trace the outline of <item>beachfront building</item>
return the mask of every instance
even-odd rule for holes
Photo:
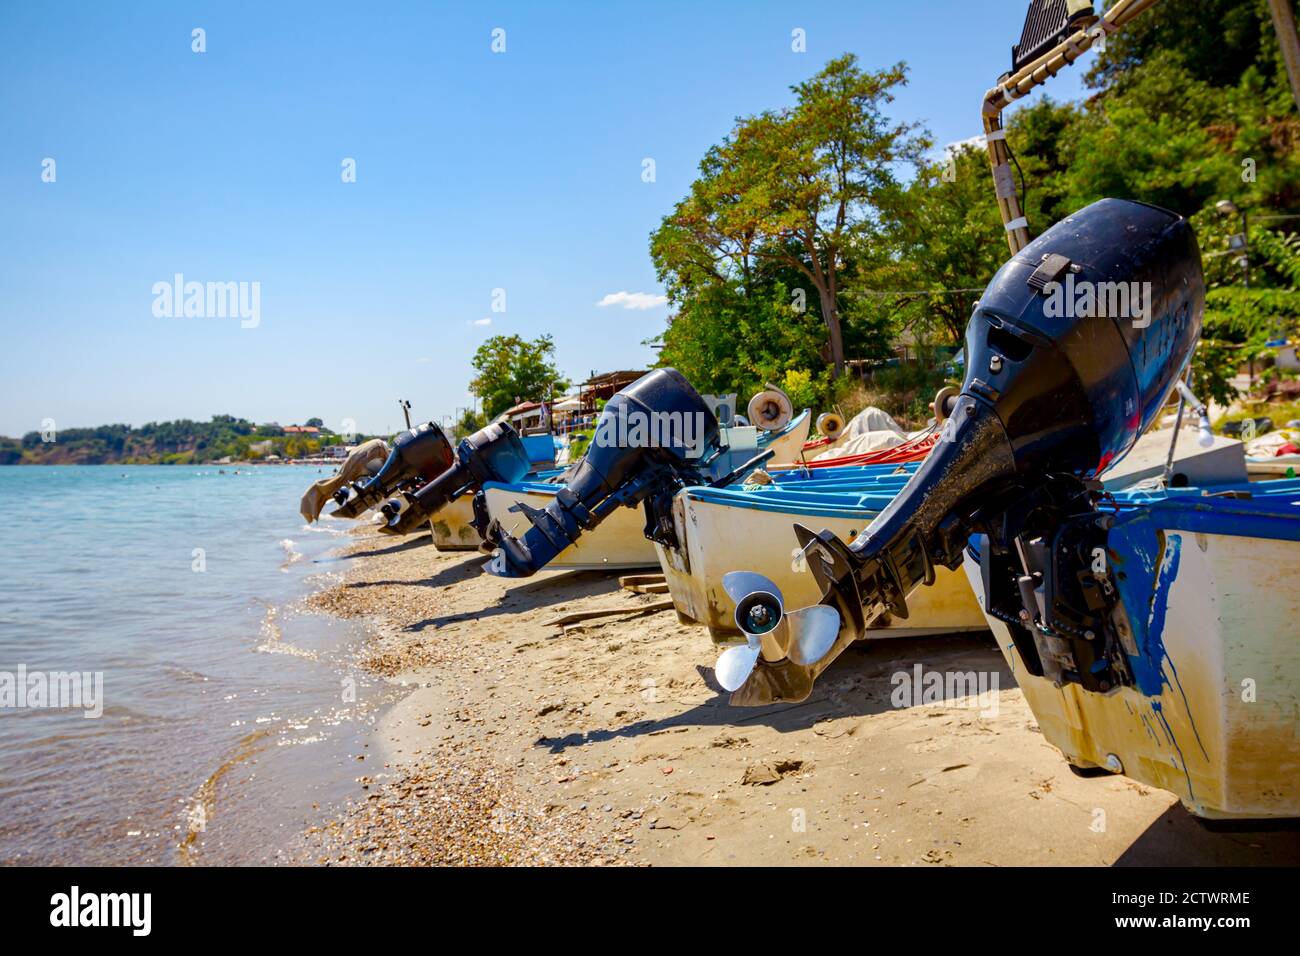
[[[550,431],[550,409],[546,402],[524,401],[506,410],[501,416],[521,435],[538,434]]]

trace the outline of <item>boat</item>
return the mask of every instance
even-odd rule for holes
[[[514,570],[533,573],[544,566],[556,569],[635,569],[655,567],[658,563],[653,541],[647,535],[647,520],[640,505],[645,499],[638,494],[627,499],[628,508],[609,503],[606,515],[582,529],[566,547],[547,547],[547,559],[520,561]],[[722,427],[713,418],[707,460],[683,458],[682,482],[695,484],[710,480],[738,480],[754,468],[765,453],[768,459],[797,453],[807,438],[811,419],[810,409],[790,416],[788,407],[778,426],[766,429],[755,426]],[[552,483],[526,479],[514,482],[486,482],[483,487],[483,500],[489,519],[507,539],[523,539],[534,526],[530,515],[558,507],[557,495],[566,485],[558,478]],[[668,381],[674,396],[691,395],[690,402],[702,401],[680,374],[659,369],[618,394],[626,398],[645,390],[652,395]],[[459,529],[450,525],[435,541],[459,534]],[[608,448],[616,456],[632,450]],[[643,466],[643,462],[633,468],[633,475]],[[565,474],[577,474],[578,465]],[[608,434],[620,434],[612,426]]]
[[[623,570],[652,568],[663,564],[654,541],[646,536],[646,516],[641,507],[620,507],[549,561],[547,568],[570,570]],[[484,500],[490,519],[499,522],[503,531],[519,538],[532,527],[524,508],[541,510],[553,503],[564,484],[526,480],[514,483],[487,482],[483,487]],[[901,487],[911,470],[897,466],[852,466],[841,469],[821,470],[815,473],[791,470],[772,475],[772,481],[788,488],[800,487],[812,491],[831,491],[846,487]],[[472,524],[473,513],[467,497],[463,505],[458,501],[439,512],[435,519],[434,541],[440,550],[466,550],[479,547],[481,540]],[[784,536],[788,538],[789,524],[784,527]],[[473,544],[456,545],[473,540]]]
[[[779,462],[797,460],[807,440],[811,425],[811,409],[804,409],[778,430],[767,432],[760,432],[756,446],[758,451],[772,450],[773,454],[770,460]]]
[[[549,561],[545,567],[552,570],[622,570],[652,567],[657,563],[653,543],[645,537],[645,513],[640,507],[621,507],[616,509],[595,529],[580,537]],[[482,491],[489,516],[499,522],[502,530],[516,537],[524,535],[531,526],[526,514],[518,508],[521,504],[534,509],[544,509],[553,502],[562,485],[537,481],[524,481],[515,483],[486,483]],[[482,543],[477,531],[471,524],[467,532],[473,534],[476,548]],[[472,522],[472,506],[464,509]],[[439,543],[439,534],[435,528],[435,543]],[[434,520],[443,518],[448,508]]]
[[[716,644],[731,643],[742,639],[734,620],[735,603],[722,586],[724,575],[741,566],[762,575],[778,586],[791,606],[816,604],[822,593],[790,531],[793,524],[801,523],[827,530],[850,543],[893,498],[915,469],[888,468],[874,484],[861,471],[829,480],[793,481],[761,490],[692,488],[681,491],[673,501],[673,517],[678,547],[655,544],[656,554],[678,614],[683,621],[705,625]],[[934,586],[919,592],[907,619],[881,618],[865,635],[871,639],[987,630],[985,619],[962,573],[940,568]]]
[[[1100,768],[1173,793],[1193,815],[1213,819],[1300,817],[1300,737],[1295,730],[1300,704],[1300,587],[1296,587],[1296,569],[1300,567],[1300,480],[1284,479],[1226,488],[1117,495],[1107,546],[1126,613],[1125,652],[1134,681],[1097,692],[1074,682],[1056,683],[1025,658],[1009,623],[990,613],[986,619],[1046,740],[1080,771]],[[980,555],[986,541],[977,536],[967,549],[964,566],[972,588],[987,602]]]
[[[465,551],[478,551],[482,543],[482,538],[474,524],[473,501],[473,494],[464,494],[450,502],[432,516],[429,522],[431,528],[433,541],[437,550],[446,552]]]

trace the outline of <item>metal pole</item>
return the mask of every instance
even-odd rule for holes
[[[1014,101],[1024,96],[1082,56],[1099,36],[1116,31],[1155,4],[1158,0],[1118,0],[1095,21],[1078,30],[1059,44],[986,92],[982,106],[982,118],[987,150],[999,208],[1010,250],[1013,255],[1029,243],[1028,223],[1015,189],[1010,167],[1010,154],[1005,141],[1006,131],[1002,124],[1002,111]]]
[[[1245,288],[1249,289],[1250,283],[1249,248],[1248,223],[1248,213],[1244,208],[1241,214],[1242,224],[1243,246],[1243,262],[1244,284]]]
[[[1166,488],[1168,487],[1172,476],[1177,441],[1181,428],[1186,399],[1181,390],[1179,390],[1179,397],[1175,424],[1171,440],[1164,472],[1163,481]],[[1186,375],[1191,376],[1191,365],[1189,361]]]

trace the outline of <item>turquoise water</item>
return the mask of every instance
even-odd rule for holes
[[[327,472],[311,467],[262,467],[66,466],[0,468],[0,496],[10,504],[0,562],[0,672],[102,672],[102,716],[87,718],[84,710],[7,706],[0,713],[0,863],[269,863],[304,830],[355,789],[354,777],[375,768],[356,760],[367,753],[365,736],[394,689],[356,670],[355,658],[365,635],[363,626],[304,611],[300,600],[345,569],[334,551],[347,542],[344,521],[307,526],[296,510],[302,490]]]

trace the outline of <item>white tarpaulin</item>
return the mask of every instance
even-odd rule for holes
[[[300,512],[309,523],[317,520],[321,511],[325,504],[339,488],[364,476],[367,472],[367,464],[373,460],[385,461],[389,453],[388,444],[382,439],[375,438],[367,441],[357,446],[344,461],[337,473],[329,478],[320,480],[311,485],[301,499]]]
[[[890,415],[877,407],[869,406],[851,419],[845,427],[842,437],[828,450],[817,456],[819,460],[866,453],[896,447],[908,438],[907,434]]]

